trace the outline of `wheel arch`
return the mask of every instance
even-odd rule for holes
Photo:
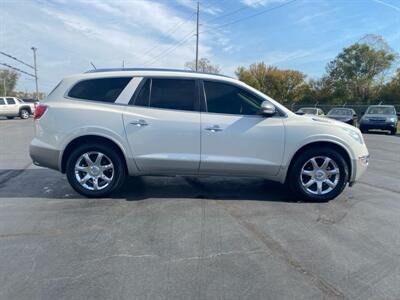
[[[20,106],[18,111],[20,114],[21,110],[22,110],[24,109],[28,111],[30,115],[31,113],[32,115],[32,111],[30,106],[28,105],[23,105],[25,106]]]
[[[305,145],[298,149],[292,157],[289,164],[285,177],[285,182],[286,182],[289,176],[292,167],[297,158],[301,155],[302,152],[308,149],[316,147],[327,147],[335,150],[340,154],[342,155],[349,169],[349,181],[352,177],[353,168],[350,154],[347,149],[343,146],[337,143],[330,141],[314,141],[316,142],[311,142]]]
[[[123,161],[126,172],[128,169],[127,158],[121,146],[111,139],[103,136],[97,135],[85,135],[76,138],[70,141],[65,148],[62,154],[61,158],[61,162],[60,169],[62,173],[66,173],[66,166],[67,160],[69,156],[74,150],[78,146],[85,144],[90,144],[95,143],[106,144],[113,148],[121,157]]]

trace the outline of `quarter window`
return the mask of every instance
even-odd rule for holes
[[[117,99],[120,94],[132,78],[130,77],[116,77],[112,78],[104,78],[92,79],[84,80],[79,82],[69,91],[68,96],[74,98],[97,101],[112,103]]]
[[[238,87],[225,83],[208,81],[204,81],[204,85],[206,101],[207,105],[207,111],[213,113],[231,114],[248,115],[255,115],[260,114],[261,104],[263,100]]]
[[[140,106],[146,106],[156,108],[180,110],[185,110],[190,111],[195,110],[196,90],[195,80],[186,79],[166,79],[154,78],[152,79],[147,79],[146,83],[142,87],[135,101],[135,105]]]
[[[0,105],[5,105],[5,100],[1,98],[0,99]]]

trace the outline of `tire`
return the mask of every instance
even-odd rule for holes
[[[20,118],[23,119],[28,119],[30,115],[29,111],[25,109],[21,109],[19,113]]]
[[[73,189],[82,195],[91,198],[100,198],[106,196],[120,188],[124,181],[126,176],[126,169],[123,159],[117,151],[112,146],[99,144],[88,144],[80,146],[73,151],[68,157],[66,165],[66,174],[69,182]],[[98,164],[96,164],[99,154],[103,155]],[[79,183],[78,179],[85,180],[83,183]],[[93,164],[88,163],[87,157],[92,163]],[[97,179],[97,190],[95,183]],[[89,156],[84,157],[85,153]],[[110,166],[113,168],[106,168]]]
[[[397,128],[395,128],[391,130],[390,133],[392,135],[396,135],[397,131]]]
[[[361,133],[366,134],[364,133],[368,133],[368,130],[363,129],[365,128],[360,127],[360,129]]]
[[[311,148],[307,149],[302,153],[293,161],[288,174],[288,183],[292,192],[303,200],[318,202],[328,201],[335,198],[344,190],[349,178],[349,167],[340,153],[330,148],[323,147],[321,148]],[[315,158],[315,161],[318,168],[314,168],[314,165],[310,159]],[[328,162],[327,167],[323,169],[324,164],[326,157]],[[311,180],[316,181],[307,188],[305,184],[313,182]],[[318,192],[318,186],[321,186],[320,192]],[[329,180],[329,186],[327,180]]]
[[[15,118],[11,116],[7,116],[9,117],[5,117],[10,120]]]

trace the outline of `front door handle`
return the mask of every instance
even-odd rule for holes
[[[207,127],[204,129],[212,132],[219,132],[223,130],[219,125],[214,125],[211,127]]]
[[[130,122],[129,124],[134,125],[138,127],[140,127],[147,126],[148,124],[145,120],[141,119],[139,120]]]

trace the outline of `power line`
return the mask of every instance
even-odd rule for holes
[[[198,57],[199,51],[198,53],[199,47],[199,22],[200,4],[199,0],[197,0],[197,9],[196,13],[197,17],[196,26],[196,48],[195,63],[195,67],[196,73],[198,70]]]
[[[209,29],[201,32],[202,33],[217,29],[230,25],[231,25],[244,21],[248,19],[253,18],[266,13],[283,7],[293,3],[297,1],[298,0],[292,0],[287,2],[268,9],[263,10],[258,12],[241,18],[225,23],[214,28]]]
[[[30,76],[35,78],[35,75],[31,74],[20,69],[12,66],[5,63],[0,63],[0,65],[6,66],[7,67],[16,71]]]
[[[172,52],[176,49],[181,45],[188,41],[188,40],[194,36],[194,31],[192,31],[176,44],[175,46],[171,47],[164,52],[160,53],[159,55],[147,61],[143,64],[144,66],[153,64],[155,62],[163,57],[164,57]]]
[[[242,6],[232,11],[222,15],[218,16],[215,17],[209,20],[208,21],[208,22],[212,22],[218,19],[224,18],[231,15],[236,14],[238,12],[252,8],[252,6],[246,5],[240,5]],[[261,2],[263,0],[260,0],[260,1],[255,4],[257,4]]]
[[[188,22],[192,20],[189,18],[196,14],[196,12],[194,12],[189,15],[188,19],[183,20],[180,22],[179,22],[173,26],[166,32],[164,36],[161,40],[162,41],[166,40],[168,37],[172,37],[172,34],[176,32],[179,28]],[[137,55],[138,56],[151,53],[153,50],[159,47],[159,43],[155,43],[154,45],[148,48]]]
[[[0,51],[0,55],[1,54],[10,58],[29,67],[33,69],[35,68],[31,65],[24,62],[13,56],[2,51]]]

